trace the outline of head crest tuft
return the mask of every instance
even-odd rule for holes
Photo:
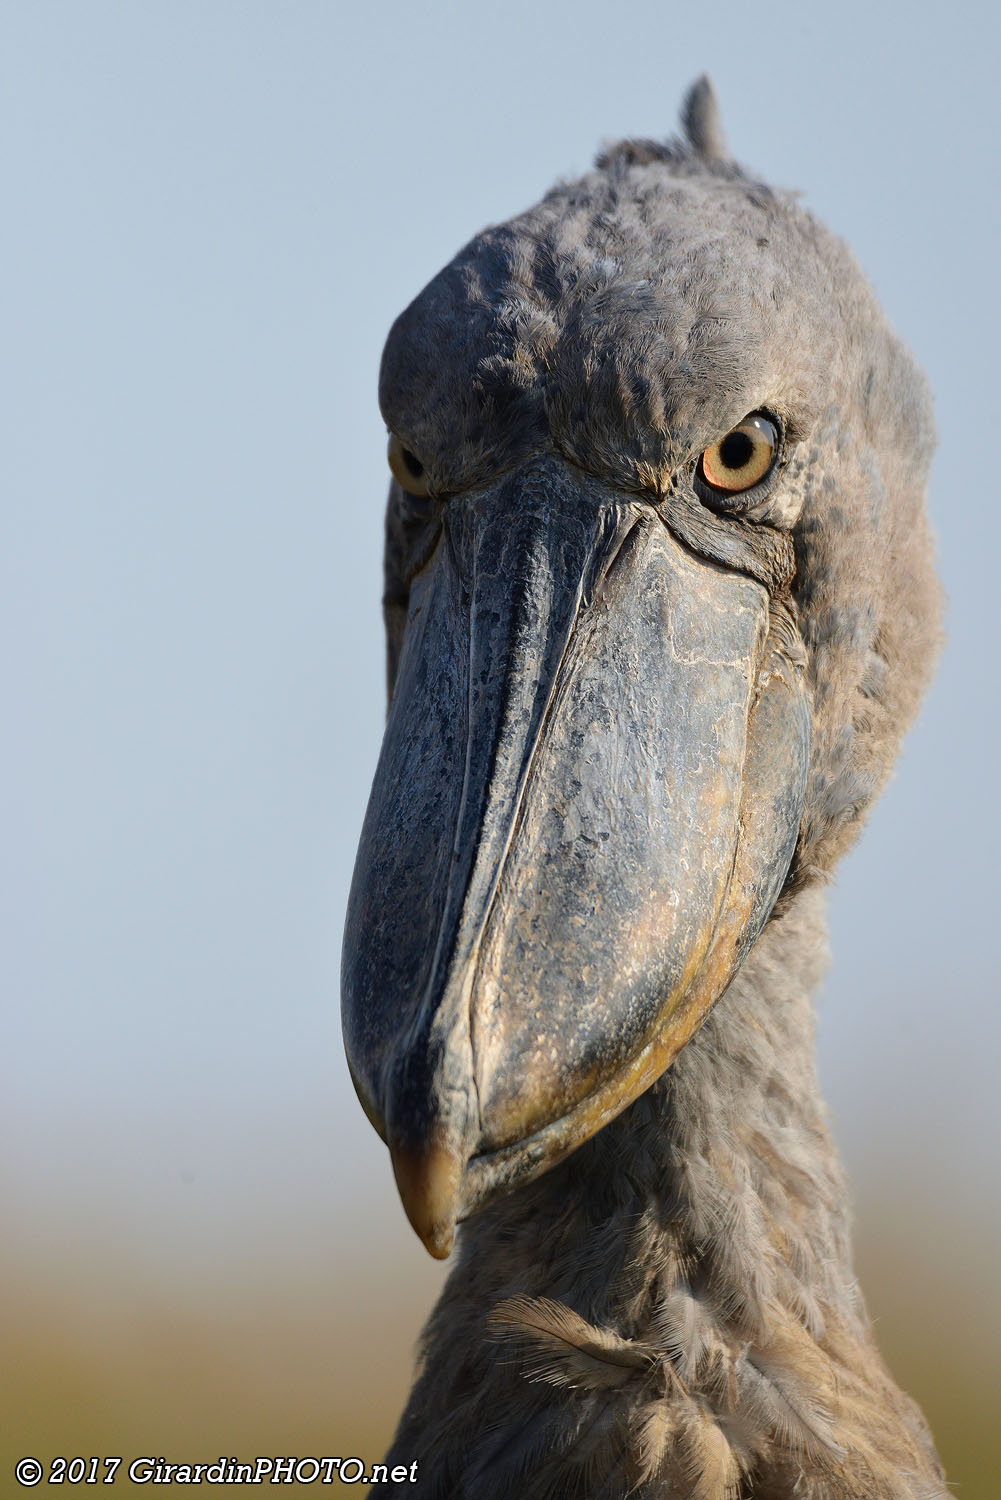
[[[681,123],[688,142],[695,153],[708,161],[724,161],[729,159],[716,94],[709,77],[703,74],[692,84],[685,97],[681,113]]]

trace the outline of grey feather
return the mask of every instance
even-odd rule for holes
[[[684,1280],[678,1280],[664,1296],[654,1310],[652,1321],[658,1344],[666,1353],[685,1380],[694,1379],[696,1372],[711,1344],[713,1335],[711,1310]]]
[[[784,1344],[777,1341],[765,1348],[750,1348],[737,1365],[738,1401],[746,1416],[757,1421],[758,1429],[771,1429],[784,1447],[811,1453],[821,1450],[841,1451],[834,1434],[832,1415],[837,1397],[832,1367],[806,1338]]]
[[[722,161],[727,159],[727,152],[716,95],[709,77],[704,74],[693,83],[686,96],[682,108],[682,123],[685,134],[693,150],[707,161]]]
[[[565,1305],[548,1298],[515,1297],[507,1300],[494,1309],[488,1320],[488,1327],[499,1341],[515,1346],[523,1355],[525,1372],[533,1379],[544,1379],[555,1385],[592,1390],[619,1387],[640,1374],[647,1374],[657,1358],[655,1350],[621,1337],[610,1330],[593,1326]]]

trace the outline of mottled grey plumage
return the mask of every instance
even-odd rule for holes
[[[433,494],[463,496],[516,471],[553,476],[566,463],[617,494],[663,508],[672,536],[712,571],[760,580],[788,671],[804,672],[811,719],[809,764],[795,853],[774,911],[730,985],[668,1070],[632,1104],[557,1165],[472,1214],[459,1240],[458,1261],[424,1334],[420,1370],[388,1461],[418,1464],[424,1497],[652,1497],[918,1500],[947,1493],[924,1420],[885,1372],[853,1276],[845,1185],[819,1097],[813,1059],[813,995],[826,961],[822,880],[854,838],[914,713],[936,649],[939,610],[923,501],[933,432],[925,381],[886,324],[849,251],[789,198],[755,181],[728,160],[710,87],[700,80],[684,107],[685,142],[624,142],[607,150],[588,177],[556,188],[533,210],[474,239],[395,323],[384,358],[380,398],[388,426],[425,465]],[[780,477],[756,507],[711,513],[691,489],[696,457],[750,412],[765,409],[781,418],[787,443]],[[387,520],[386,603],[391,685],[404,643],[412,587],[436,536],[394,483]]]

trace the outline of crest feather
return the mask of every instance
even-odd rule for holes
[[[683,102],[681,114],[681,122],[686,137],[693,151],[706,160],[724,161],[729,158],[716,94],[708,75],[702,74],[690,87]]]

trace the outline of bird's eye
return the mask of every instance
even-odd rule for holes
[[[747,417],[720,440],[704,451],[699,461],[698,475],[709,489],[723,495],[737,494],[758,485],[769,473],[778,457],[780,445],[779,432],[775,422],[762,413],[754,413]]]
[[[390,469],[401,487],[409,494],[420,497],[428,496],[429,484],[427,472],[420,460],[408,449],[404,447],[399,438],[391,433],[388,443],[387,456]]]

